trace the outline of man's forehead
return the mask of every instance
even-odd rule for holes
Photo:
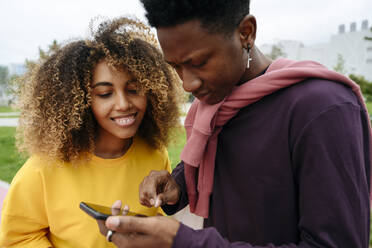
[[[201,26],[200,23],[194,21],[190,21],[185,23],[169,27],[161,27],[157,29],[158,38],[166,60],[172,62],[176,61],[180,63],[192,57],[201,55],[211,49],[214,45],[215,40],[214,35],[210,33]]]

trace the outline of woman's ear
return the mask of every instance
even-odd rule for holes
[[[255,42],[257,26],[255,17],[252,15],[246,15],[239,24],[238,29],[239,34],[240,32],[240,39],[243,47],[246,48],[249,46],[249,47],[253,47]]]

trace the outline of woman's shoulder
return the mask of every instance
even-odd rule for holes
[[[38,174],[40,175],[45,173],[45,171],[50,170],[55,166],[60,166],[62,162],[56,161],[52,161],[42,156],[37,155],[33,155],[28,158],[18,171],[15,176],[13,180],[13,181],[18,179],[19,178],[30,177],[34,177]]]
[[[19,184],[17,183],[22,182],[22,186],[23,185],[27,184],[28,181],[30,186],[31,185],[42,178],[40,175],[41,175],[43,168],[43,160],[40,156],[33,155],[26,160],[26,161],[17,172],[15,176],[13,177],[11,185],[14,187],[14,185]]]
[[[28,158],[27,159],[18,172],[30,172],[34,171],[34,172],[42,170],[44,166],[47,162],[46,161],[43,157],[37,155],[33,155]]]

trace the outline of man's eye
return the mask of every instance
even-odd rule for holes
[[[176,70],[180,67],[179,65],[171,63],[167,63]]]
[[[192,64],[192,67],[196,68],[200,68],[206,64],[206,61],[203,61],[203,62],[196,64]]]

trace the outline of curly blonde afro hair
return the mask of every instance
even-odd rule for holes
[[[92,71],[96,64],[104,59],[113,70],[126,70],[133,75],[136,79],[138,89],[147,97],[148,103],[146,112],[138,131],[138,135],[144,138],[148,144],[155,148],[164,148],[170,140],[172,130],[179,125],[179,104],[183,97],[181,91],[179,79],[171,67],[165,62],[154,37],[147,26],[136,20],[123,17],[103,22],[94,31],[91,26],[92,38],[88,40],[82,40],[71,42],[64,46],[25,76],[20,90],[19,103],[21,114],[17,131],[17,144],[19,149],[30,154],[37,154],[47,158],[56,159],[68,162],[80,159],[84,155],[92,154],[95,148],[95,142],[97,135],[97,123],[94,118],[91,108],[91,95]]]

